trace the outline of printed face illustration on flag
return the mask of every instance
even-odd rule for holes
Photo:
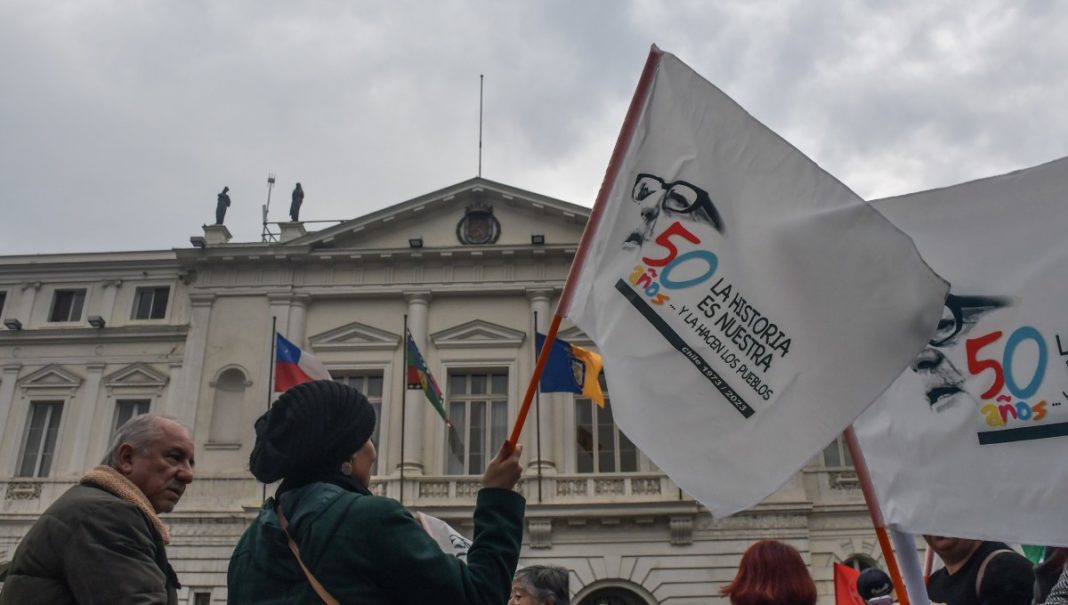
[[[1068,467],[1058,463],[1068,443],[1068,318],[1064,305],[1068,283],[1068,158],[1032,168],[950,187],[871,202],[873,206],[914,239],[925,259],[954,285],[937,332],[916,361],[855,424],[887,522],[909,532],[1048,544],[1068,545],[1068,524],[1062,508],[1068,499]]]
[[[720,516],[750,507],[775,490],[847,426],[923,348],[940,316],[947,285],[923,263],[910,240],[863,201],[669,53],[653,52],[650,84],[629,138],[622,138],[605,190],[584,239],[593,239],[577,273],[567,316],[596,342],[604,361],[616,421],[625,433],[680,486]]]

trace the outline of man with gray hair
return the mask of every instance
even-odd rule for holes
[[[189,430],[173,418],[145,413],[132,419],[119,428],[102,463],[83,476],[78,484],[63,494],[38,519],[16,549],[0,599],[0,605],[8,605],[35,602],[55,604],[119,603],[128,604],[176,604],[179,583],[165,553],[170,533],[157,514],[172,511],[193,478],[194,447]]]

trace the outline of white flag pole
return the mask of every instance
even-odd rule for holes
[[[910,599],[913,603],[927,605],[929,601],[924,581],[924,576],[918,552],[915,546],[915,538],[912,534],[900,531],[891,527],[890,534],[895,547],[903,578]]]
[[[849,425],[843,434],[852,459],[875,532],[886,563],[888,572],[893,582],[900,605],[909,605],[910,601],[908,592],[902,578],[886,529],[882,513],[875,495],[869,471],[852,425]],[[928,603],[921,603],[917,605],[928,605]]]

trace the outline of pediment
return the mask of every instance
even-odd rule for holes
[[[135,363],[110,374],[104,378],[104,383],[107,388],[122,387],[153,387],[157,388],[165,386],[169,380],[168,376],[148,365],[143,363]]]
[[[535,233],[544,235],[546,245],[576,246],[590,212],[588,208],[480,178],[476,178],[395,205],[291,241],[286,245],[354,252],[410,249],[409,239],[420,238],[425,249],[532,246],[531,237]],[[493,242],[477,246],[460,241],[461,223],[468,209],[476,206],[489,210],[499,226],[499,233]]]
[[[75,390],[82,384],[83,378],[61,366],[53,364],[40,369],[27,375],[19,381],[19,385],[23,390],[38,389]]]
[[[337,351],[368,350],[392,350],[398,347],[401,341],[401,336],[397,334],[357,322],[353,322],[313,336],[309,340],[312,349],[316,351],[332,350]]]
[[[522,344],[526,337],[526,333],[482,320],[474,320],[429,335],[436,348],[516,347]]]

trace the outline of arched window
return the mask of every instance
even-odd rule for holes
[[[244,372],[238,368],[229,368],[222,372],[213,383],[215,390],[209,433],[209,445],[240,445],[241,439],[241,409],[249,383]]]
[[[862,554],[854,554],[846,558],[842,563],[858,571],[863,571],[867,569],[879,567],[878,566],[877,562],[870,556]]]

